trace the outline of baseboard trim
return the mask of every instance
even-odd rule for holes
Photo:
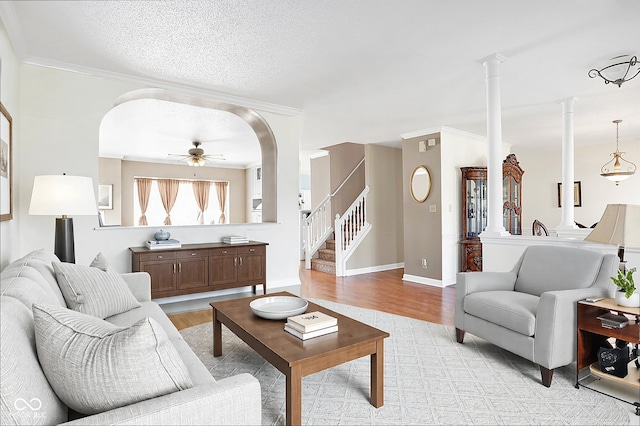
[[[350,276],[363,274],[390,270],[404,268],[404,263],[395,263],[393,264],[381,265],[370,267],[361,268],[346,270],[344,276]]]
[[[273,289],[277,288],[294,286],[301,285],[301,281],[299,277],[293,277],[279,280],[269,280],[267,283],[267,290],[268,292]]]
[[[432,286],[441,288],[446,287],[442,280],[437,280],[424,277],[407,274],[403,274],[402,280]]]

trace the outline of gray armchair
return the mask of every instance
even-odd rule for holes
[[[529,246],[524,252],[512,270],[508,272],[483,272],[457,273],[455,316],[456,340],[462,344],[466,331],[539,365],[543,384],[550,387],[554,369],[576,361],[576,325],[577,301],[593,296],[608,297],[612,283],[609,277],[614,276],[619,263],[617,256],[582,249],[554,246]]]

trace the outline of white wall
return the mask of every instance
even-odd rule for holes
[[[613,141],[603,144],[575,148],[575,163],[574,180],[581,182],[582,196],[582,207],[574,207],[574,220],[588,227],[600,220],[607,204],[640,204],[640,171],[617,186],[599,175],[603,164],[611,159],[611,154],[615,149],[615,138]],[[561,209],[557,205],[557,183],[562,181],[562,166],[561,147],[556,150],[532,152],[514,150],[521,165],[525,172],[523,176],[523,233],[531,236],[531,225],[534,219],[541,220],[550,231],[561,223]],[[622,156],[640,165],[640,139],[625,139],[621,130],[620,150],[627,153]]]
[[[54,231],[54,217],[28,216],[28,206],[35,175],[64,173],[92,177],[96,186],[98,182],[98,134],[101,118],[112,108],[114,100],[123,94],[142,87],[131,83],[23,64],[20,88],[20,109],[23,133],[21,158],[20,169],[16,168],[16,178],[21,201],[16,212],[20,219],[20,245],[11,249],[8,257],[11,261],[29,251],[40,248],[53,249]],[[267,242],[267,288],[298,284],[298,211],[297,207],[299,118],[258,111],[271,127],[278,145],[277,192],[278,223],[242,225],[224,225],[196,227],[172,227],[171,234],[185,243],[216,242],[226,235],[245,235],[251,239]],[[97,217],[74,217],[77,264],[88,264],[99,251],[106,255],[115,269],[121,272],[130,271],[130,254],[127,247],[141,245],[158,229],[144,228],[111,228],[95,229]]]
[[[18,90],[20,66],[14,51],[10,43],[2,22],[0,20],[0,100],[12,117],[13,127],[12,147],[13,151],[13,174],[14,178],[13,185],[13,220],[0,222],[0,269],[4,268],[12,259],[14,251],[20,251],[19,230],[20,218],[16,209],[19,199],[21,184],[17,178],[17,172],[20,167],[21,134],[20,129],[21,118],[19,110]]]

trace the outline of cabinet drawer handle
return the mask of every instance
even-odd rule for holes
[[[255,252],[255,248],[252,248],[248,250],[251,252]]]
[[[196,253],[191,253],[191,256],[195,256],[198,254]]]
[[[222,251],[223,254],[227,254],[228,252],[225,250]]]
[[[158,259],[162,259],[163,257],[164,256],[158,255]]]

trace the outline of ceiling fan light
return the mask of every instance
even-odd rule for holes
[[[204,165],[206,161],[201,157],[192,156],[186,159],[189,166],[197,167],[202,166]]]

